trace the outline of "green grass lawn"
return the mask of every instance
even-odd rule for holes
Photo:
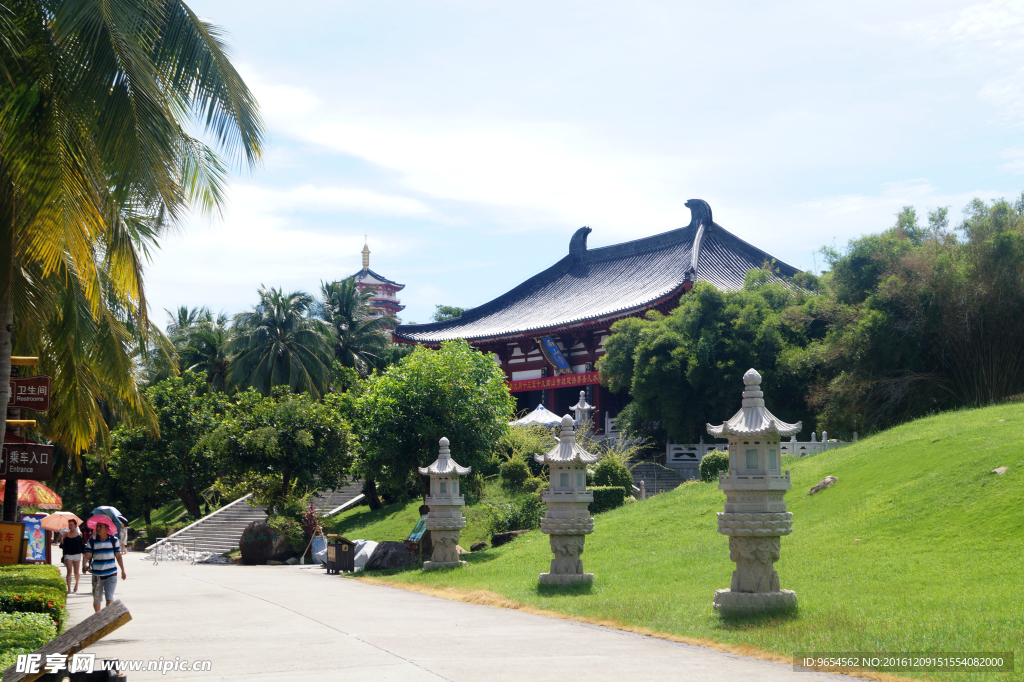
[[[970,679],[1024,679],[1024,405],[1014,404],[948,413],[901,426],[843,449],[786,463],[794,487],[786,499],[794,518],[794,532],[782,540],[782,558],[776,565],[783,588],[798,592],[799,613],[771,619],[723,620],[710,607],[714,590],[729,587],[732,569],[726,537],[716,533],[716,513],[723,510],[724,495],[713,485],[691,482],[669,493],[598,516],[583,557],[585,569],[597,576],[591,589],[539,589],[536,575],[547,570],[552,555],[546,537],[537,530],[504,547],[470,555],[464,570],[428,573],[415,570],[379,575],[390,581],[461,590],[488,590],[511,600],[539,608],[687,637],[748,646],[788,657],[796,652],[939,652],[1014,651],[1017,673],[970,673]],[[415,507],[361,517],[363,538],[387,528],[395,538],[414,521]],[[811,498],[806,491],[827,474],[839,477],[835,486]],[[964,673],[908,673],[908,677],[962,681]],[[1010,466],[1005,476],[988,473],[997,466]]]
[[[419,508],[423,500],[418,498],[408,502],[389,505],[379,510],[371,511],[367,506],[360,506],[340,513],[326,520],[325,529],[330,533],[337,533],[351,540],[362,539],[377,541],[402,541],[409,535],[419,518]],[[490,534],[487,529],[487,512],[486,505],[481,504],[464,508],[467,524],[460,537],[460,546],[468,550],[471,545],[480,541],[490,542]],[[496,482],[489,482],[486,487],[486,503],[495,504],[509,500],[510,496],[501,489]]]
[[[154,526],[186,526],[193,522],[188,516],[184,506],[180,501],[176,501],[151,511],[151,521]],[[146,524],[143,517],[140,516],[129,521],[129,527],[138,530],[146,530]],[[211,513],[220,508],[219,506],[210,504],[209,509]],[[205,504],[201,507],[205,511]]]

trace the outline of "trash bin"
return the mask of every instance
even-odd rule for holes
[[[336,574],[343,571],[354,572],[355,543],[350,541],[343,537],[334,535],[327,535],[330,542],[327,548],[327,556],[326,567],[328,574]]]

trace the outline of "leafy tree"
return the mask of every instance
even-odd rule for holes
[[[224,392],[228,390],[228,377],[230,365],[228,348],[231,340],[231,333],[228,317],[223,313],[213,314],[208,308],[204,308],[199,317],[183,337],[178,349],[181,367],[186,371],[201,372],[206,375],[209,386],[214,390]]]
[[[328,324],[333,332],[333,356],[345,366],[355,368],[364,378],[371,367],[375,365],[386,346],[391,345],[386,334],[397,325],[397,319],[387,315],[376,315],[372,302],[376,291],[371,287],[359,292],[354,276],[338,282],[321,284],[321,299],[315,307],[316,316]]]
[[[769,269],[749,272],[743,291],[723,292],[706,283],[698,282],[669,316],[653,312],[643,319],[629,318],[613,324],[613,335],[605,344],[606,354],[599,362],[602,382],[614,391],[628,390],[634,401],[619,417],[626,429],[636,435],[693,443],[704,434],[707,422],[719,422],[735,413],[743,372],[754,366],[763,374],[769,406],[786,419],[812,421],[804,399],[803,377],[779,369],[780,358],[791,348],[807,346],[814,333],[823,334],[812,327],[798,308],[807,295],[799,289],[774,280]]]
[[[516,404],[508,391],[503,371],[490,357],[474,350],[463,340],[443,343],[439,351],[418,347],[407,357],[383,373],[369,378],[356,406],[356,427],[363,459],[360,466],[364,476],[397,497],[405,497],[417,479],[416,468],[426,466],[437,458],[440,437],[449,437],[453,457],[461,464],[477,471],[489,461],[493,447],[507,429]]]
[[[460,316],[469,309],[460,307],[444,305],[435,305],[435,311],[432,315],[432,321],[439,322],[460,317]]]
[[[157,430],[121,425],[112,433],[113,451],[110,463],[112,474],[123,486],[134,505],[146,510],[159,506],[175,496],[194,519],[200,516],[201,492],[213,483],[217,475],[212,449],[202,439],[219,426],[224,419],[228,405],[227,398],[221,393],[208,391],[203,373],[184,372],[181,376],[167,379],[148,389],[147,396],[157,415]]]
[[[269,396],[275,386],[285,386],[296,392],[308,391],[315,397],[323,396],[329,385],[332,359],[331,330],[327,324],[308,315],[314,299],[308,294],[298,291],[285,294],[279,289],[260,287],[259,292],[260,301],[251,312],[240,313],[235,319],[234,327],[236,335],[227,346],[231,354],[228,380],[232,386],[240,388],[254,387],[265,396]]]
[[[350,429],[342,414],[343,394],[329,393],[319,403],[306,395],[289,394],[284,387],[278,387],[271,397],[263,396],[253,389],[238,393],[229,417],[203,442],[217,453],[221,469],[237,479],[243,479],[250,484],[258,501],[268,505],[272,511],[281,509],[289,496],[310,494],[335,489],[343,483],[353,463]]]
[[[195,125],[206,128],[219,148],[254,165],[260,159],[263,131],[254,100],[226,56],[218,28],[200,20],[178,0],[121,3],[115,11],[96,3],[58,3],[27,0],[5,5],[0,23],[0,97],[5,111],[0,120],[0,402],[6,402],[13,334],[20,351],[41,356],[40,369],[54,376],[51,413],[41,423],[43,433],[76,457],[103,436],[109,414],[145,416],[146,409],[138,389],[132,346],[148,347],[146,308],[142,276],[144,262],[166,228],[180,220],[190,206],[202,212],[215,209],[222,200],[226,168],[214,150],[188,133]],[[4,431],[5,414],[0,414],[0,439]]]
[[[966,207],[962,224],[950,231],[946,208],[930,212],[928,228],[918,227],[914,212],[904,208],[891,230],[851,241],[845,251],[827,251],[831,270],[823,279],[826,295],[806,312],[828,326],[828,336],[789,358],[792,365],[812,369],[816,377],[808,399],[830,430],[867,431],[882,428],[938,410],[989,404],[1024,392],[1024,240],[1024,194],[1014,205],[1002,199],[988,204],[976,199]]]

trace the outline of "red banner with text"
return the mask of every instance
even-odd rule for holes
[[[508,382],[509,392],[519,392],[578,386],[593,385],[600,383],[599,372],[594,371],[584,373],[563,375],[543,378],[512,381]]]

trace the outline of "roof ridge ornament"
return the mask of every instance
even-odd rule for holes
[[[575,263],[580,263],[586,261],[586,255],[588,250],[587,245],[587,237],[592,230],[590,227],[585,226],[578,229],[573,235],[570,241],[570,245],[569,249]]]
[[[698,228],[691,249],[691,263],[685,274],[687,280],[693,281],[696,275],[705,228],[713,223],[711,206],[706,201],[699,199],[691,199],[685,202],[685,206],[691,210],[691,221],[689,226]]]

